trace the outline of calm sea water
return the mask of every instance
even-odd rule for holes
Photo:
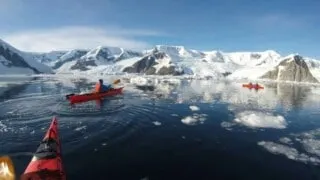
[[[267,84],[265,89],[257,91],[243,88],[240,83],[188,80],[157,80],[155,86],[138,86],[124,82],[125,90],[123,95],[105,99],[102,103],[93,101],[72,106],[63,98],[68,93],[88,91],[95,84],[86,79],[42,77],[26,81],[6,78],[1,79],[0,88],[0,155],[8,155],[13,159],[17,176],[23,172],[48,127],[53,116],[58,116],[63,154],[63,160],[68,179],[126,180],[211,179],[278,180],[316,180],[320,178],[320,88],[314,87],[279,84]]]

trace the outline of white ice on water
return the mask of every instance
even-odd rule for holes
[[[193,111],[199,111],[201,109],[199,107],[192,105],[194,106],[189,106],[190,110]]]
[[[206,119],[207,115],[205,114],[198,114],[197,113],[193,114],[194,115],[184,117],[181,121],[182,123],[188,125],[192,125],[203,124],[204,122],[207,118]]]
[[[233,120],[237,123],[244,125],[248,127],[257,128],[271,128],[282,129],[286,128],[287,124],[287,123],[284,117],[279,115],[272,115],[271,113],[267,113],[255,111],[245,111],[237,114],[236,113],[236,118]]]
[[[80,126],[82,127],[78,127],[74,130],[76,131],[80,131],[83,130],[87,128],[87,126]]]
[[[289,159],[301,162],[314,164],[319,165],[320,163],[320,138],[319,136],[320,132],[320,128],[318,129],[296,134],[291,134],[289,135],[293,138],[285,137],[281,137],[279,140],[280,143],[273,142],[269,141],[261,141],[257,144],[263,147],[268,151],[271,153],[275,154],[284,155]],[[294,145],[298,145],[303,148],[300,150],[305,152],[299,152],[295,147],[294,149]]]
[[[289,159],[298,161],[306,163],[309,162],[317,164],[320,163],[320,159],[317,157],[306,155],[308,154],[301,153],[296,149],[295,148],[280,144],[272,142],[266,141],[268,142],[262,141],[257,144],[263,147],[268,151],[271,153],[275,154],[279,154],[284,155]]]
[[[156,126],[160,126],[162,123],[158,121],[154,121],[153,124]]]
[[[3,121],[0,121],[0,133],[8,132],[9,130],[9,129],[6,125],[1,122]]]

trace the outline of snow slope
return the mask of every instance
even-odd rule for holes
[[[171,57],[173,61],[179,61],[183,59],[191,58],[194,59],[201,58],[205,56],[205,54],[199,51],[195,50],[191,50],[187,49],[183,46],[172,46],[160,45],[156,45],[155,49],[161,52],[165,52],[167,54]]]
[[[142,57],[142,53],[123,49],[124,48],[112,47],[99,46],[91,50],[82,55],[76,50],[69,52],[60,58],[59,61],[62,65],[55,71],[58,73],[88,73],[86,74],[95,73],[101,73],[108,74],[121,73],[124,68],[130,66],[137,61]],[[94,62],[90,64],[93,64],[97,66],[87,65],[86,68],[89,69],[85,72],[78,69],[73,68],[77,63],[86,62]]]
[[[42,73],[53,73],[53,70],[48,66],[44,64],[40,63],[34,59],[34,58],[31,54],[27,53],[23,53],[24,60],[32,67],[35,68]]]
[[[16,74],[23,74],[30,75],[34,73],[34,71],[32,69],[28,68],[14,67],[10,67],[10,68],[4,65],[10,64],[10,62],[2,56],[0,54],[0,73],[1,75]]]
[[[53,72],[51,68],[39,62],[34,58],[34,54],[30,53],[23,52],[18,50],[0,39],[0,46],[2,47],[12,55],[16,54],[16,55],[20,56],[23,60],[25,62],[30,66],[35,69],[42,73],[51,73]],[[3,64],[0,65],[2,66],[1,69],[0,74],[30,74],[30,72],[33,72],[34,74],[34,71],[28,67],[27,66],[23,67],[6,66]],[[2,61],[4,62],[5,59],[2,55]],[[7,59],[6,59],[8,64],[11,61]]]
[[[67,52],[60,57],[54,61],[50,62],[48,65],[54,69],[56,69],[60,68],[63,64],[71,61],[75,61],[79,59],[89,51],[85,50],[75,49],[76,50],[72,50]]]
[[[106,64],[104,65],[100,65],[96,67],[88,66],[89,70],[84,72],[82,72],[79,70],[70,70],[72,66],[74,66],[76,62],[76,61],[67,62],[64,64],[59,68],[56,71],[57,74],[68,74],[72,73],[93,74],[123,74],[122,71],[125,67],[127,67],[131,66],[136,62],[140,60],[140,57],[133,57],[135,58],[130,58],[126,59],[113,63]]]
[[[277,52],[269,50],[262,52],[241,52],[227,53],[225,54],[226,58],[239,65],[250,67],[261,66],[265,65],[270,66],[274,66],[278,64],[280,62],[279,59],[281,57]]]
[[[43,64],[45,64],[49,66],[51,62],[56,60],[60,58],[62,56],[68,52],[66,51],[50,51],[52,52],[44,53],[32,53],[34,57],[35,60]]]
[[[98,46],[98,47],[90,51],[85,55],[80,58],[83,60],[88,60],[86,61],[93,60],[94,60],[97,65],[104,65],[112,63],[112,62],[130,58],[142,56],[142,54],[143,53],[126,50],[122,48],[116,47],[110,47]]]

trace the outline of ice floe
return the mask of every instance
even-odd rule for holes
[[[257,142],[259,143],[257,144],[263,147],[268,151],[271,153],[275,154],[279,154],[284,155],[289,159],[294,160],[305,163],[310,162],[315,164],[319,164],[320,163],[320,159],[318,157],[310,156],[304,153],[298,153],[300,152],[296,149],[295,148],[280,144],[272,142],[266,141]]]
[[[86,126],[80,126],[82,127],[78,127],[74,130],[76,131],[80,131],[86,129]]]
[[[156,121],[152,123],[156,126],[160,126],[162,123],[158,121]]]
[[[244,125],[248,127],[257,128],[270,128],[283,129],[287,127],[287,123],[284,117],[279,115],[274,115],[270,113],[267,113],[255,111],[245,111],[237,114],[236,115],[236,119],[235,117],[234,121],[240,124]]]
[[[295,134],[291,134],[289,135],[293,138],[285,137],[281,137],[279,140],[280,144],[276,142],[266,141],[261,141],[257,144],[263,147],[268,151],[271,153],[284,155],[289,159],[305,163],[309,163],[313,164],[318,165],[320,164],[320,127],[319,129],[311,130],[306,132]],[[299,150],[304,152],[300,152],[294,147],[296,146],[303,147]]]
[[[279,139],[280,142],[284,144],[290,144],[288,145],[292,144],[292,140],[289,138],[287,137],[283,137]]]
[[[192,125],[203,124],[206,119],[207,115],[205,114],[198,114],[196,113],[191,116],[187,116],[182,119],[181,122],[187,125]]]
[[[199,107],[195,106],[189,106],[190,110],[193,111],[199,111],[201,109]]]
[[[3,121],[0,121],[0,133],[7,132],[9,131],[9,129],[6,125],[1,122]]]

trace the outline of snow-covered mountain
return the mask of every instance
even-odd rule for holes
[[[67,63],[56,71],[60,73],[77,72],[112,74],[119,73],[134,73],[166,75],[170,74],[172,75],[183,74],[201,78],[206,77],[210,77],[219,78],[225,76],[232,79],[243,78],[256,79],[271,70],[281,62],[282,58],[280,54],[275,51],[269,50],[261,52],[235,52],[209,51],[200,51],[189,49],[183,46],[175,46],[157,45],[152,49],[146,50],[142,53],[125,50],[121,48],[98,47],[90,51],[75,62]],[[316,73],[320,75],[320,61],[309,58],[305,59],[309,67],[311,73]],[[159,72],[162,67],[164,69]],[[314,76],[319,78],[320,76]]]
[[[34,58],[34,54],[20,51],[0,39],[0,74],[30,74],[47,73],[51,73],[53,72],[50,67],[47,66],[39,62]]]
[[[75,49],[77,50],[72,50],[67,52],[57,59],[48,64],[54,69],[57,69],[64,65],[65,63],[74,61],[78,60],[83,56],[88,53],[88,50],[83,50]]]
[[[48,53],[33,53],[34,59],[41,63],[51,66],[50,65],[51,62],[56,60],[60,58],[62,56],[68,52],[66,51],[52,51]]]
[[[202,52],[196,50],[188,49],[183,46],[172,46],[160,45],[156,45],[154,49],[151,51],[155,50],[166,53],[169,57],[170,56],[173,61],[181,61],[181,59],[189,59],[187,58],[193,59],[198,58],[196,59],[202,58],[206,55]]]
[[[261,78],[266,79],[268,79],[280,81],[286,81],[303,82],[318,83],[319,81],[315,78],[313,76],[310,72],[308,66],[302,57],[298,55],[290,55],[292,56],[285,57],[273,70],[269,71],[262,76],[261,77]]]
[[[10,51],[15,53],[21,57],[20,61],[12,60],[12,56],[8,63],[9,56],[6,54],[7,58],[0,56],[1,67],[9,68],[10,64],[16,68],[23,67],[33,72],[51,72],[51,68],[57,73],[63,73],[108,74],[123,74],[130,73],[164,75],[186,75],[196,77],[205,78],[209,77],[218,78],[225,77],[231,79],[240,79],[245,78],[252,79],[256,79],[275,68],[284,59],[277,51],[270,50],[259,52],[234,52],[212,51],[200,51],[187,48],[183,46],[179,46],[157,45],[151,49],[140,51],[133,51],[117,47],[100,46],[93,49],[85,50],[76,49],[71,51],[55,51],[47,53],[28,53],[22,52],[5,43],[5,47],[9,47]],[[303,57],[304,60],[308,67],[310,72],[316,79],[320,80],[320,61],[311,58]],[[16,73],[11,67],[10,73]],[[5,48],[3,48],[2,53],[5,54]],[[21,62],[27,63],[22,66]]]
[[[96,48],[88,52],[88,53],[81,57],[81,59],[86,61],[90,61],[94,60],[97,65],[103,65],[111,63],[109,62],[114,62],[119,61],[125,59],[131,58],[139,56],[142,56],[142,53],[123,49],[124,48],[114,47],[106,47],[100,46]]]
[[[83,51],[75,50],[69,53],[67,60],[63,60],[64,56],[61,57],[59,61],[59,66],[54,66],[54,69],[58,69],[55,71],[58,73],[72,73],[76,72],[99,73],[106,73],[106,74],[122,72],[121,70],[126,67],[131,65],[137,60],[143,56],[143,52],[138,52],[116,47],[106,47],[100,46],[89,51]]]

